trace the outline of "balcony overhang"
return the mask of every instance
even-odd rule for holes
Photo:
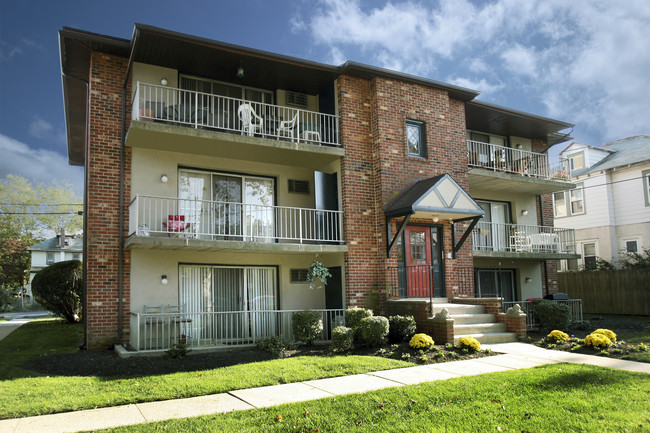
[[[131,121],[126,140],[126,146],[148,149],[187,153],[210,156],[226,156],[230,158],[249,161],[258,161],[288,165],[308,167],[314,169],[322,169],[323,165],[331,163],[343,157],[345,153],[344,149],[337,147],[316,145],[309,143],[270,139],[206,129],[198,129],[162,123],[139,121]],[[182,142],[182,148],[178,147]]]
[[[539,195],[564,190],[574,189],[576,185],[566,181],[556,180],[548,180],[535,177],[509,173],[480,168],[471,168],[468,170],[470,190],[484,190],[506,192],[512,192]]]
[[[267,243],[220,240],[208,240],[185,238],[174,238],[153,236],[149,237],[133,235],[125,240],[125,249],[132,250],[137,249],[154,250],[173,250],[241,253],[270,254],[286,253],[291,254],[312,254],[316,253],[323,254],[332,253],[336,254],[347,253],[348,249],[347,245],[338,245],[328,244],[271,242]]]
[[[458,221],[472,221],[457,243],[453,238],[453,253],[456,254],[484,213],[482,209],[460,185],[448,174],[444,174],[427,179],[418,181],[403,190],[384,207],[387,231],[387,256],[391,257],[391,251],[399,237],[403,232],[411,217],[429,219],[434,222],[447,220],[453,224]],[[397,225],[397,231],[394,238],[391,234],[391,220],[401,218]],[[455,230],[451,232],[455,235]]]

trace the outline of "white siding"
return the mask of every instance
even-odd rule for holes
[[[638,167],[620,171],[615,171],[612,175],[612,195],[615,201],[615,216],[617,225],[623,225],[647,222],[650,222],[650,208],[645,205],[643,180],[641,177],[641,172],[650,166],[647,165],[642,168]]]

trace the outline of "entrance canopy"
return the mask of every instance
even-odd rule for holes
[[[461,237],[458,243],[455,242],[455,227],[452,231],[454,247],[454,257],[476,224],[484,216],[484,211],[460,185],[448,174],[444,174],[430,178],[418,181],[407,187],[384,207],[387,230],[387,254],[390,258],[390,252],[396,241],[402,233],[410,218],[427,219],[435,223],[448,221],[453,224],[460,221],[472,220],[471,224]],[[391,219],[402,219],[397,224],[397,232],[393,238],[391,234]]]

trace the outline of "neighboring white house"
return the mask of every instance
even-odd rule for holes
[[[600,148],[572,142],[559,156],[570,161],[572,181],[578,187],[572,190],[553,193],[554,217],[558,225],[575,229],[578,253],[582,255],[581,259],[563,261],[562,270],[572,270],[595,262],[597,258],[617,263],[622,253],[643,252],[644,248],[650,248],[650,136],[635,136],[607,143]]]
[[[27,293],[31,297],[31,283],[37,272],[50,265],[57,262],[69,260],[82,260],[83,254],[83,239],[63,233],[42,242],[27,249],[31,252],[31,265],[29,283],[26,285]]]

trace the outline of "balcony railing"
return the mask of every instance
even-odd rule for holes
[[[293,313],[304,310],[253,310],[249,311],[174,313],[151,313],[147,314],[130,312],[130,346],[137,351],[167,350],[176,343],[185,342],[190,349],[252,345],[261,339],[274,336],[282,336],[293,341],[292,321]],[[318,340],[325,341],[331,340],[331,329],[345,324],[344,309],[323,309],[319,310],[311,310],[322,314],[323,330]]]
[[[479,222],[475,227],[472,234],[473,250],[485,251],[516,252],[549,253],[575,253],[576,249],[575,236],[575,230],[552,227],[483,222]]]
[[[324,145],[340,146],[339,133],[339,116],[305,110],[232,98],[194,91],[137,82],[132,111],[132,120],[159,122],[196,128],[208,129],[273,139]]]
[[[558,165],[551,165],[546,154],[517,149],[476,141],[468,140],[468,165],[471,167],[477,167],[490,170],[549,180],[570,180],[570,166],[568,160],[564,159],[560,160]]]
[[[516,304],[518,303],[527,316],[526,318],[527,330],[537,330],[540,326],[539,321],[535,313],[534,308],[531,308],[531,303],[535,301],[512,301],[510,302],[503,302],[503,311],[505,312]],[[582,303],[582,299],[570,299],[566,300],[552,300],[552,302],[569,306],[569,320],[573,323],[581,323],[583,320]]]
[[[164,236],[189,239],[222,240],[256,242],[273,242],[277,241],[307,243],[342,243],[342,211],[336,211],[227,202],[137,195],[130,204],[129,235],[144,237],[153,236]]]

